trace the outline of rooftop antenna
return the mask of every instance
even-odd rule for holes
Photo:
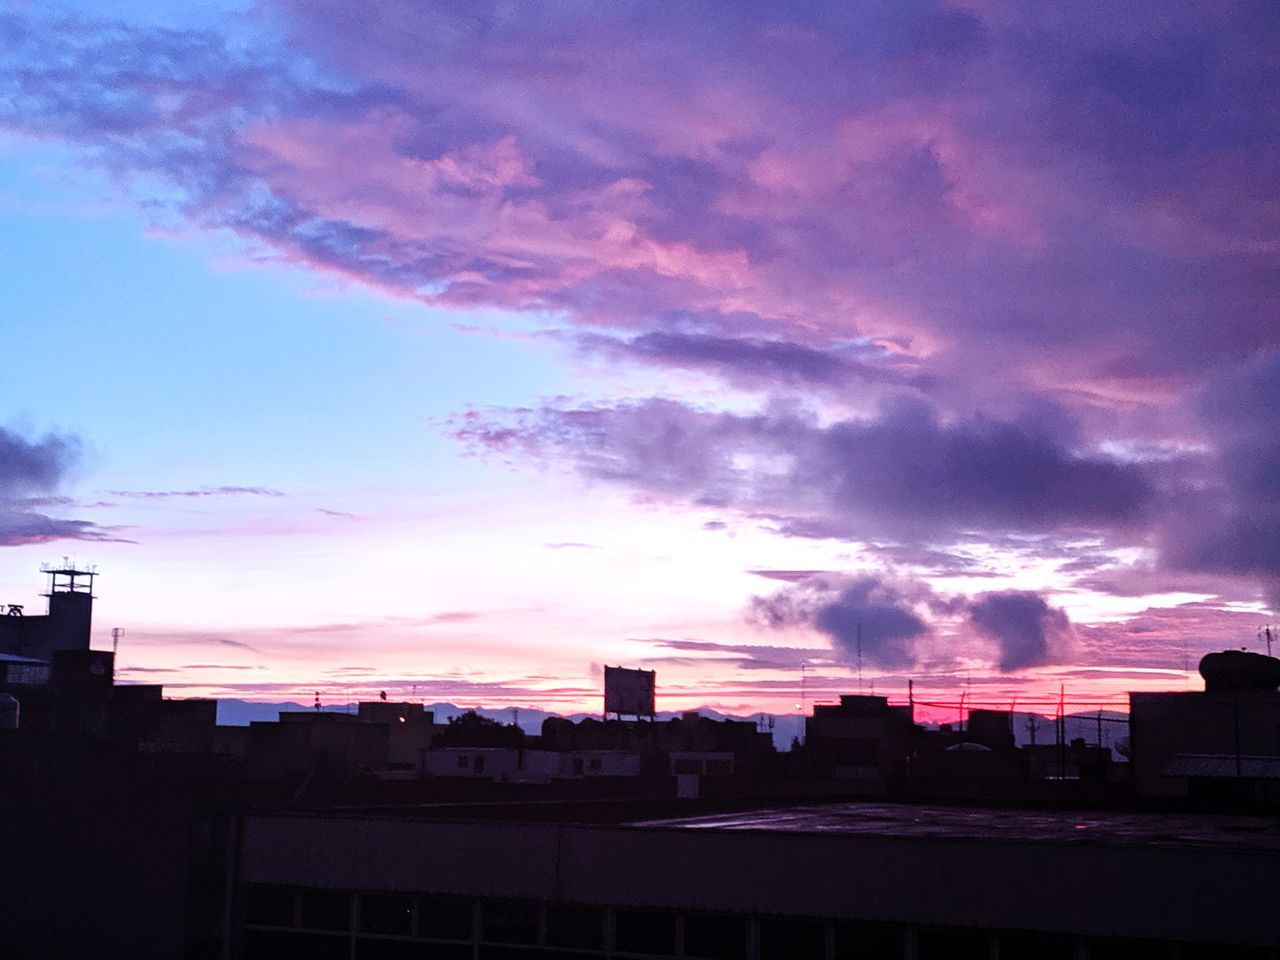
[[[113,656],[117,654],[120,639],[125,633],[124,629],[118,627],[111,629],[112,647]]]
[[[1258,629],[1258,636],[1259,642],[1265,638],[1267,652],[1267,656],[1272,656],[1272,647],[1273,633],[1271,624],[1267,624]]]
[[[807,668],[807,661],[802,661],[800,668],[801,672],[801,701],[797,704],[797,708],[802,715],[806,712],[807,700],[806,674]]]
[[[857,666],[859,694],[863,694],[862,656],[862,623],[858,620],[856,633],[857,641]]]

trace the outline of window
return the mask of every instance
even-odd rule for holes
[[[424,945],[410,941],[363,938],[357,938],[355,955],[356,960],[420,960],[424,955]]]
[[[1030,934],[1005,934],[1000,936],[999,957],[1003,960],[1074,960],[1076,954],[1075,945],[1072,938]]]
[[[546,920],[546,943],[550,946],[590,950],[602,950],[604,945],[604,910],[596,907],[552,904],[547,907]]]
[[[539,925],[538,906],[533,903],[502,901],[493,901],[482,904],[482,939],[487,942],[497,943],[534,944],[538,943]]]
[[[991,935],[980,931],[957,929],[924,929],[918,933],[918,960],[987,960],[990,956],[990,945]]]
[[[576,776],[581,776],[584,772],[584,763],[582,758],[574,758],[573,763],[573,774]]]
[[[874,924],[838,924],[835,929],[835,960],[899,960],[904,954],[904,936],[901,928]]]
[[[254,885],[248,888],[246,896],[246,922],[254,925],[292,927],[294,923],[294,890],[287,888]]]
[[[473,936],[473,901],[467,898],[439,895],[428,895],[419,899],[418,932],[420,936],[451,940],[470,941]]]
[[[360,920],[359,929],[363,932],[385,934],[409,934],[411,930],[411,902],[408,896],[389,894],[365,894],[360,897]]]
[[[625,953],[654,954],[671,956],[675,953],[676,914],[672,912],[652,910],[618,909],[615,914],[615,951]]]
[[[734,916],[690,913],[685,916],[684,945],[684,954],[689,957],[708,958],[712,960],[738,960],[746,956],[747,936],[747,918]]]
[[[244,935],[241,957],[245,960],[349,960],[350,954],[349,938],[345,936],[288,932],[247,930]]]
[[[1170,954],[1170,950],[1168,944],[1122,940],[1096,940],[1089,943],[1089,955],[1092,960],[1148,960],[1167,960]]]
[[[322,930],[345,931],[350,930],[351,896],[348,892],[325,890],[301,890],[300,895],[300,925],[305,928]]]
[[[460,769],[466,769],[469,765],[469,758],[465,755],[459,755],[457,758],[457,767]]]
[[[602,767],[602,762],[600,758],[592,758],[590,761],[590,769],[593,771],[600,771]]]
[[[826,947],[826,928],[821,922],[784,919],[763,919],[760,924],[760,960],[824,960]]]

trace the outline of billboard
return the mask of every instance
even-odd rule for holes
[[[655,713],[656,671],[604,666],[605,701],[604,712],[608,714],[653,717]]]

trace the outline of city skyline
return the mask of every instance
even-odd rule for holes
[[[0,601],[38,608],[39,564],[65,556],[100,569],[94,645],[122,627],[118,675],[177,693],[266,700],[403,696],[572,711],[596,709],[604,663],[658,669],[660,709],[793,712],[803,668],[809,701],[874,683],[880,692],[977,690],[989,701],[1184,688],[1203,653],[1259,643],[1280,599],[1280,310],[1275,14],[1260,3],[1031,9],[995,0],[832,9],[820,4],[553,5],[223,2],[188,10],[84,1],[0,12],[0,210],[8,357],[0,391]]]

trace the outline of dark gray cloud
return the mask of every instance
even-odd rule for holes
[[[733,337],[696,333],[660,331],[642,334],[628,340],[595,334],[580,335],[575,341],[582,351],[604,356],[610,359],[709,372],[739,386],[770,389],[785,386],[846,388],[858,382],[905,385],[926,382],[912,365],[882,346],[868,343],[817,348],[790,341],[749,337]]]
[[[1062,661],[1074,633],[1065,612],[1049,605],[1039,594],[1025,591],[986,592],[973,597],[939,594],[921,580],[892,580],[871,575],[849,576],[819,574],[799,580],[768,597],[753,597],[745,614],[749,622],[772,629],[811,627],[827,635],[838,658],[848,664],[856,663],[860,655],[864,665],[884,669],[903,669],[921,660],[920,643],[935,636],[934,617],[956,622],[961,640],[968,634],[996,644],[998,669],[1005,672]]]
[[[756,415],[702,412],[672,401],[654,399],[612,407],[547,409],[491,423],[475,417],[463,420],[455,436],[482,447],[571,462],[584,474],[653,495],[694,504],[729,507],[774,520],[784,532],[795,536],[857,538],[887,536],[901,540],[943,542],[966,530],[985,533],[1083,531],[1117,532],[1139,528],[1153,499],[1153,488],[1143,468],[1095,453],[1078,452],[1042,422],[1003,421],[979,417],[943,420],[931,406],[916,400],[887,400],[875,416],[823,425],[793,409],[783,408]]]
[[[1171,500],[1158,531],[1161,561],[1175,571],[1248,577],[1262,586],[1273,609],[1280,612],[1280,353],[1264,353],[1241,364],[1224,368],[1203,392],[1196,408],[1206,431],[1213,437],[1217,452],[1216,469],[1178,491]]]
[[[814,615],[814,626],[828,635],[849,662],[861,659],[873,665],[889,668],[907,666],[916,660],[911,642],[930,632],[929,625],[907,606],[906,599],[892,588],[869,577],[862,577],[844,588],[835,599],[819,608]]]
[[[0,426],[0,547],[69,539],[86,540],[121,540],[117,533],[88,521],[56,518],[43,513],[43,508],[71,505],[69,499],[56,495],[56,491],[74,468],[80,456],[80,443],[75,437],[53,434],[31,440]]]
[[[0,427],[0,496],[10,500],[27,495],[49,493],[57,487],[76,463],[80,454],[80,444],[76,438],[49,434],[37,440],[28,440],[11,431]]]
[[[860,658],[866,665],[893,669],[909,666],[916,661],[914,641],[931,633],[931,627],[914,611],[914,602],[920,598],[920,587],[908,590],[870,575],[837,581],[822,577],[800,583],[767,597],[753,597],[748,610],[748,620],[775,629],[799,626],[812,626],[827,636],[840,659],[854,664]]]
[[[968,622],[980,632],[997,643],[999,650],[998,667],[1003,671],[1011,671],[1060,661],[1070,632],[1070,622],[1064,611],[1051,607],[1039,594],[1023,591],[1004,591],[980,594],[968,602]]]

